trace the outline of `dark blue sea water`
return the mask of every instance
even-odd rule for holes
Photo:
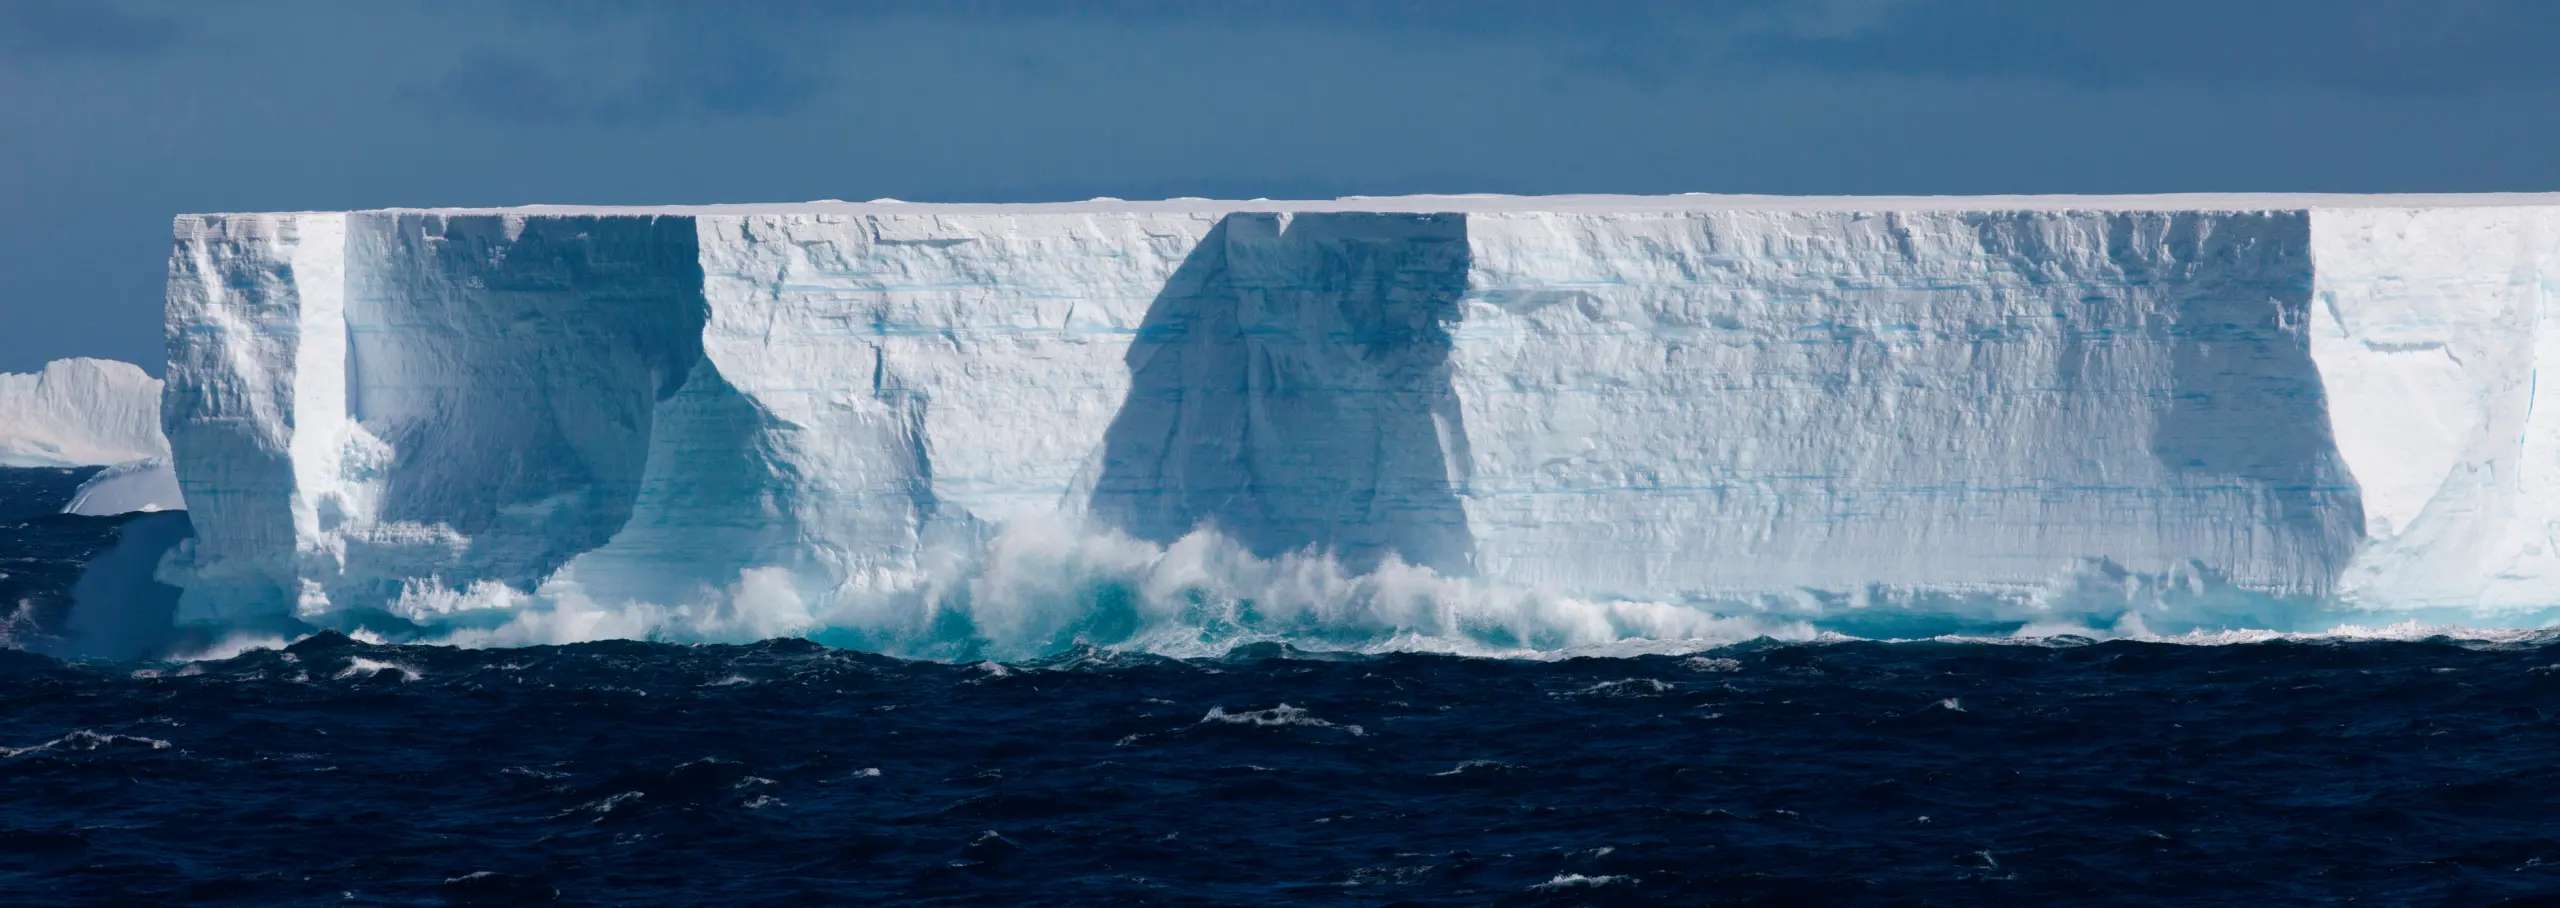
[[[198,662],[78,661],[0,649],[0,905],[901,905],[1912,905],[2560,905],[2560,637],[2185,644],[2127,641],[1746,643],[1703,653],[1546,661],[1310,653],[1267,642],[1192,661],[1087,649],[1009,665],[905,661],[789,640],[734,647],[621,642],[490,650],[374,645],[326,633],[275,649]],[[67,596],[80,564],[136,523],[0,514],[14,596]]]
[[[152,579],[159,554],[192,533],[183,513],[84,516],[59,513],[86,479],[100,471],[96,466],[67,469],[0,468],[0,646],[50,653],[76,652],[139,656],[170,651],[184,641],[171,622],[177,591]],[[84,611],[72,607],[85,591],[92,605]],[[95,565],[114,569],[89,571]]]
[[[208,904],[1606,904],[2487,904],[2560,892],[2560,645],[2483,648],[2446,642],[2020,645],[1871,643],[1746,645],[1699,656],[1528,662],[1411,655],[1323,659],[1269,645],[1199,662],[1085,652],[1014,666],[906,662],[786,640],[742,647],[611,643],[509,650],[369,646],[327,635],[218,662],[148,666],[0,656],[0,890],[9,905]]]
[[[97,467],[66,469],[0,469],[0,640],[25,647],[38,635],[59,628],[70,610],[72,588],[85,565],[114,544],[122,519],[57,514],[85,479],[100,471]]]

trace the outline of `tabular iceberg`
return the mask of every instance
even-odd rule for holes
[[[37,374],[0,373],[0,467],[69,467],[110,465],[168,456],[169,449],[161,433],[159,407],[163,384],[132,364],[101,359],[75,358],[53,361]]]
[[[184,510],[183,500],[168,458],[170,451],[159,426],[162,383],[131,364],[107,360],[79,358],[53,361],[37,374],[0,373],[0,467],[55,468],[109,466],[81,486],[65,513],[100,516],[139,511]]]
[[[2365,606],[2511,608],[2560,604],[2560,424],[2536,410],[2551,275],[2560,264],[2560,196],[2201,196],[1977,198],[1473,197],[960,206],[898,203],[196,215],[178,218],[169,282],[167,430],[198,534],[174,564],[187,620],[441,620],[542,597],[668,605],[716,597],[751,631],[787,630],[802,620],[1007,623],[981,565],[1035,551],[1069,561],[1215,541],[1248,562],[1319,557],[1340,577],[1420,577],[1620,604],[1581,616],[1569,639],[1661,632],[1662,608],[1905,605],[1946,597],[2024,597],[2092,579]],[[1079,618],[1041,633],[1119,634]],[[757,602],[783,602],[781,625],[756,624]]]

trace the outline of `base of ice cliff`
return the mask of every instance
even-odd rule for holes
[[[2540,365],[2560,361],[2560,331],[2543,327],[2560,255],[2560,196],[2227,196],[1788,199],[1688,197],[1421,197],[1306,203],[845,204],[195,215],[178,218],[168,297],[168,434],[197,535],[173,563],[186,620],[439,620],[548,595],[673,608],[718,599],[730,620],[859,624],[1029,621],[986,604],[1003,592],[980,565],[1036,554],[1062,563],[1214,543],[1251,562],[1321,558],[1341,577],[1409,576],[1626,603],[1924,605],[1935,597],[2024,596],[2091,581],[2383,606],[2516,607],[2560,604],[2560,423],[2535,407]],[[1567,621],[1573,634],[1649,633],[1660,613],[1614,607]],[[1114,633],[1073,621],[1042,633]]]

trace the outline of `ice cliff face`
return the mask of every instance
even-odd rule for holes
[[[162,384],[131,364],[107,360],[78,358],[53,361],[34,374],[0,373],[0,467],[64,467],[109,465],[168,455],[169,449],[161,435],[159,410]]]
[[[1204,529],[1259,558],[1320,552],[1354,573],[1415,566],[1472,583],[1671,603],[1878,602],[2036,590],[2092,570],[2380,605],[2522,606],[2560,603],[2560,424],[2536,414],[2545,300],[2560,231],[2560,198],[2204,196],[1986,199],[1462,198],[988,206],[883,204],[209,215],[180,217],[171,265],[166,426],[198,535],[178,563],[189,620],[381,614],[418,621],[572,585],[592,601],[678,602],[718,589],[861,611],[935,585],[1033,524],[1165,547]]]

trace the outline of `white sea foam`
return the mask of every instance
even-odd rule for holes
[[[151,750],[163,750],[172,747],[171,743],[165,740],[139,736],[103,733],[85,729],[74,731],[61,737],[35,745],[19,748],[0,746],[0,760],[44,752],[77,752],[101,750],[118,747],[141,747]]]
[[[2197,646],[2236,645],[2285,641],[2308,642],[2402,641],[2447,640],[2481,647],[2543,645],[2560,640],[2560,622],[2541,620],[2525,627],[2486,623],[2513,617],[2502,614],[2485,615],[2481,624],[2429,622],[2411,619],[2378,624],[2363,623],[2375,618],[2388,618],[2388,613],[2344,613],[2325,620],[2312,620],[2294,629],[2250,628],[2193,629],[2167,634],[2149,632],[2136,621],[2123,622],[2108,628],[2030,626],[2008,635],[1949,634],[1930,638],[1942,642],[1998,643],[2047,646],[2065,637],[2090,641],[2125,640]]]
[[[225,635],[199,649],[183,650],[171,656],[171,661],[192,662],[227,660],[251,652],[261,650],[281,650],[295,640],[273,634],[241,631]]]
[[[1691,605],[1627,600],[1593,600],[1450,577],[1389,558],[1372,571],[1355,572],[1315,552],[1260,559],[1219,534],[1200,530],[1164,547],[1109,532],[1078,533],[1049,521],[1027,521],[999,534],[975,557],[954,553],[932,574],[902,578],[865,578],[831,591],[803,591],[779,568],[750,569],[722,590],[703,589],[686,602],[602,601],[567,575],[527,592],[484,581],[456,591],[429,580],[410,580],[392,611],[422,627],[411,639],[468,647],[557,644],[606,639],[731,642],[797,635],[908,657],[1021,659],[1088,644],[1182,657],[1216,656],[1242,643],[1277,641],[1312,649],[1427,652],[1532,658],[1697,650],[1760,637],[1811,641],[1822,634],[1801,615],[1723,613]]]
[[[1577,873],[1558,874],[1547,882],[1531,887],[1535,891],[1553,891],[1580,888],[1593,888],[1624,884],[1631,885],[1636,881],[1631,877],[1620,875],[1611,875],[1589,876]]]
[[[1448,770],[1432,774],[1437,777],[1454,777],[1472,774],[1494,774],[1511,772],[1519,769],[1516,765],[1494,760],[1466,760]]]
[[[402,664],[359,657],[351,658],[347,666],[333,677],[338,680],[375,676],[384,673],[390,673],[404,682],[415,682],[423,676],[417,670]]]
[[[1266,727],[1287,727],[1338,728],[1356,737],[1365,735],[1364,729],[1358,725],[1340,725],[1314,716],[1304,709],[1284,703],[1269,709],[1229,713],[1222,707],[1213,707],[1195,724],[1204,725],[1213,724],[1248,725]]]
[[[748,568],[729,584],[675,603],[599,598],[568,572],[528,592],[485,580],[455,590],[430,579],[409,579],[388,611],[413,627],[351,629],[365,642],[420,642],[479,647],[561,644],[610,639],[739,643],[789,636],[920,659],[1020,660],[1087,645],[1187,658],[1217,656],[1248,643],[1283,642],[1302,649],[1540,659],[1693,654],[1755,639],[1803,642],[1916,639],[2045,645],[2076,640],[2125,639],[2203,645],[2289,639],[2454,639],[2487,643],[2534,641],[2555,634],[2546,614],[2509,609],[2417,620],[2384,610],[2330,611],[2315,602],[2280,600],[2198,582],[2171,584],[2101,565],[2074,567],[2041,588],[1906,597],[1879,590],[1853,602],[1816,597],[1669,602],[1587,598],[1442,574],[1389,557],[1364,573],[1312,551],[1261,559],[1215,531],[1200,530],[1162,547],[1110,531],[1082,531],[1053,520],[1027,520],[1007,527],[979,547],[946,551],[923,575],[862,577],[831,590],[803,590],[783,568]],[[289,642],[278,636],[243,633],[185,657],[216,660]],[[1950,623],[1983,627],[1954,635],[1927,631]],[[1701,671],[1731,670],[1711,660],[1690,666]]]
[[[1658,696],[1676,690],[1673,685],[1655,679],[1643,678],[1630,678],[1615,681],[1603,682],[1566,693],[1567,697],[1594,698],[1634,698]]]
[[[598,815],[597,821],[601,822],[604,817],[625,806],[645,800],[646,795],[639,791],[627,791],[584,803],[555,815],[554,818],[564,817],[574,813],[591,812]]]

